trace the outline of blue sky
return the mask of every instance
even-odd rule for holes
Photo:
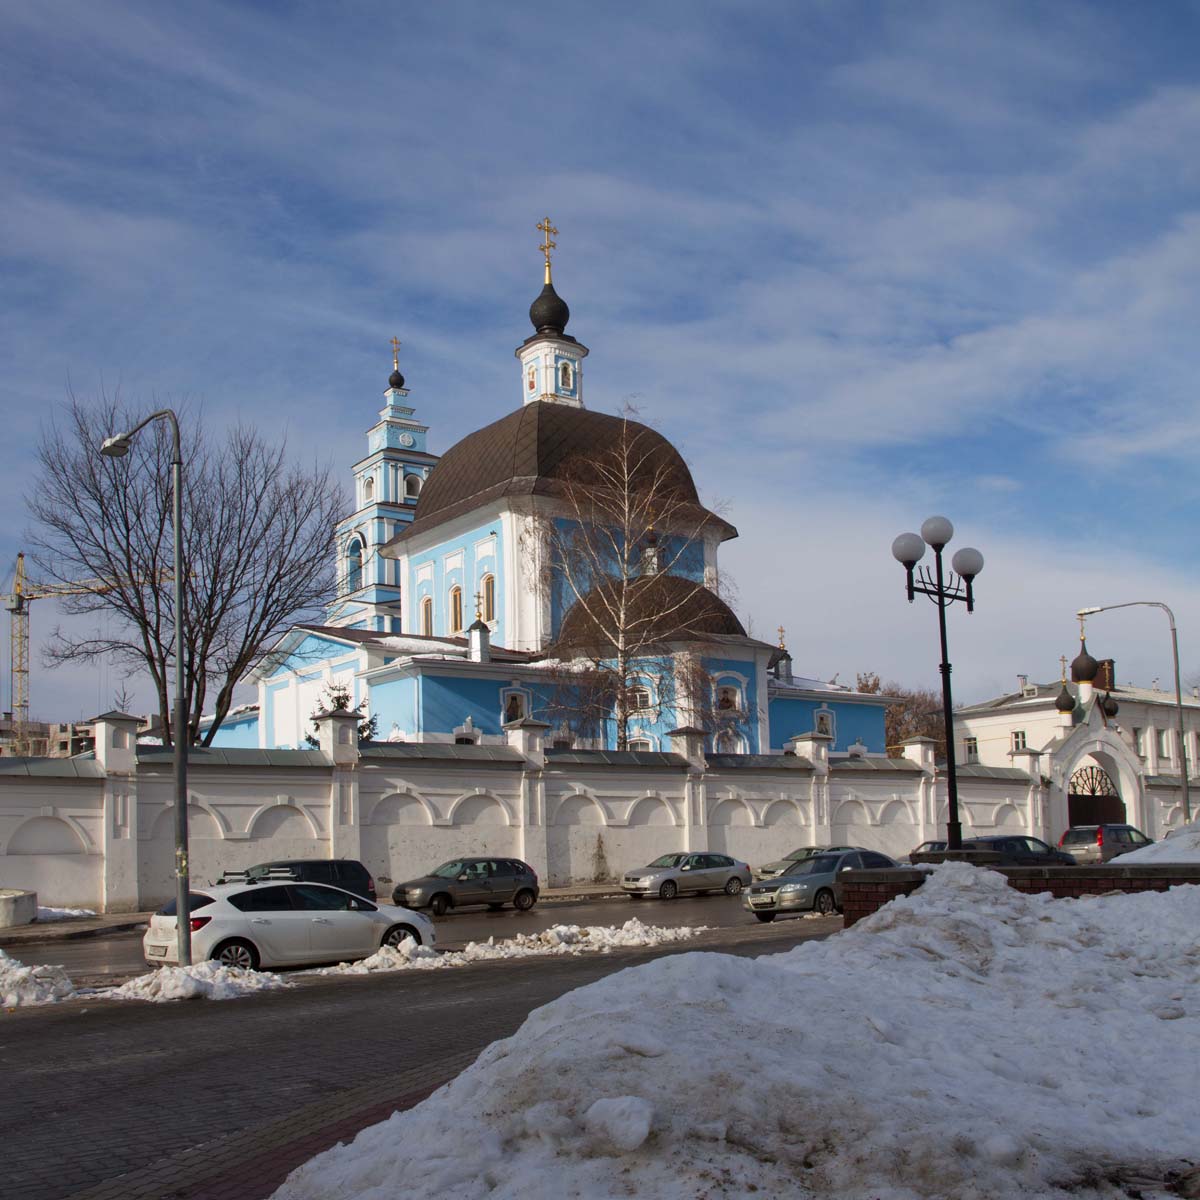
[[[891,538],[942,510],[987,557],[976,615],[954,614],[950,641],[960,698],[977,699],[1013,685],[1017,671],[1048,679],[1074,650],[1076,607],[1148,598],[1174,606],[1187,675],[1200,674],[1200,582],[1193,530],[1197,499],[1200,255],[1200,11],[1196,4],[798,3],[556,4],[10,4],[0,16],[0,253],[3,257],[0,405],[9,434],[0,446],[0,563],[6,573],[20,543],[38,428],[67,396],[117,390],[147,404],[188,400],[216,425],[240,417],[286,435],[295,453],[348,466],[361,452],[390,366],[387,339],[398,334],[411,395],[438,451],[520,402],[514,348],[528,333],[526,309],[541,285],[535,222],[549,212],[560,230],[555,280],[574,312],[570,330],[588,346],[587,403],[614,412],[630,399],[687,454],[706,499],[720,500],[743,536],[725,549],[744,617],[764,637],[783,622],[799,671],[825,678],[870,668],[914,684],[937,684],[934,614],[906,606]],[[1170,679],[1169,636],[1159,613],[1137,610],[1095,618],[1089,644],[1116,659],[1121,680]],[[33,711],[65,719],[108,706],[116,680],[103,671],[34,671]],[[33,609],[35,642],[56,620],[46,603]]]

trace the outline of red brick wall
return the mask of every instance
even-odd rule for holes
[[[1048,892],[1058,899],[1115,892],[1163,891],[1180,884],[1200,885],[1200,865],[1121,866],[1114,860],[1107,864],[1090,867],[987,867],[1006,876],[1010,886],[1027,893]],[[870,915],[897,896],[910,894],[922,885],[925,873],[909,868],[849,871],[842,880],[844,928]]]

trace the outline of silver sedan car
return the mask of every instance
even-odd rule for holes
[[[788,873],[796,863],[817,855],[829,853],[840,853],[860,849],[860,847],[848,846],[811,846],[795,849],[780,860],[765,864],[754,872],[756,879],[768,879]]]
[[[751,870],[747,864],[723,854],[711,853],[674,853],[661,856],[645,867],[626,872],[622,880],[622,887],[632,900],[651,895],[670,900],[683,891],[699,892],[720,890],[730,895],[737,895],[752,882]]]
[[[796,862],[786,874],[756,883],[746,893],[742,904],[761,922],[771,922],[779,915],[811,911],[824,915],[832,915],[842,907],[842,889],[840,877],[843,872],[857,868],[888,868],[898,866],[893,859],[877,852],[863,850],[837,853],[821,854]]]

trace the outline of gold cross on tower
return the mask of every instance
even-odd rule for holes
[[[477,621],[482,620],[482,598],[481,593],[477,592],[474,594],[475,604],[475,617]]]
[[[1060,656],[1061,674],[1061,679],[1064,684],[1066,683],[1067,659],[1065,655]]]
[[[539,246],[545,257],[545,284],[551,284],[551,250],[557,248],[557,243],[552,239],[560,233],[551,223],[549,215],[535,227],[545,234],[545,240]]]
[[[779,642],[778,644],[780,649],[786,649],[785,640],[785,629],[781,624],[777,630],[779,637]]]
[[[394,335],[390,342],[393,350],[394,369],[398,371],[398,351],[401,343]]]

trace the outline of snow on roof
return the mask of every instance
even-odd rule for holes
[[[1200,997],[1194,933],[1200,921],[1200,887],[1065,901],[1014,890],[995,872],[951,862],[935,868],[921,888],[843,933],[759,958],[679,953],[614,973],[533,1011],[515,1035],[496,1043],[459,1077],[424,1101],[320,1155],[291,1175],[276,1200],[501,1194],[529,1200],[599,1200],[619,1194],[669,1200],[711,1196],[1093,1197],[1114,1195],[1113,1181],[1136,1177],[1143,1194],[1166,1194],[1169,1173],[1194,1166],[1198,1103],[1194,1065],[1200,1052]]]

